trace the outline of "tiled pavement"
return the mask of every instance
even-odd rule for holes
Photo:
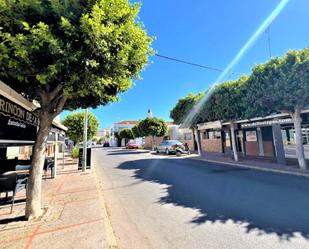
[[[282,165],[277,163],[273,160],[269,160],[244,158],[240,158],[238,162],[235,162],[232,157],[233,156],[228,156],[217,153],[205,153],[201,156],[196,155],[198,154],[193,154],[191,157],[192,159],[205,161],[207,162],[218,163],[233,166],[240,167],[249,168],[257,170],[267,171],[286,174],[301,176],[309,177],[309,170],[302,170],[297,166],[297,162],[294,162],[295,160],[291,163],[293,165]]]
[[[95,173],[94,168],[90,171],[83,173],[77,170],[76,161],[66,156],[64,165],[60,164],[57,169],[57,176],[54,180],[49,178],[43,181],[43,192],[42,196],[43,200],[44,213],[41,219],[29,222],[24,219],[25,201],[25,191],[18,193],[12,214],[10,214],[10,204],[0,205],[0,248],[80,248],[116,248],[116,241],[109,221],[102,194],[100,190],[100,183]]]

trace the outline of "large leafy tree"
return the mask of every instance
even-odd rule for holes
[[[128,128],[123,128],[125,129],[121,129],[119,133],[120,137],[123,139],[134,139],[134,135],[132,129]]]
[[[170,112],[170,118],[173,119],[174,123],[177,124],[183,124],[190,113],[190,112],[194,111],[194,108],[204,95],[204,93],[192,94],[194,93],[189,93],[186,97],[179,99],[175,106],[174,107]],[[194,140],[196,141],[197,147],[199,154],[201,154],[201,147],[197,128],[196,127],[196,123],[201,121],[200,119],[200,115],[195,115],[194,121],[190,123],[190,128],[191,128],[193,132]]]
[[[70,114],[67,117],[66,116],[62,122],[68,129],[67,134],[67,136],[71,139],[76,143],[80,142],[83,140],[84,120],[84,112],[77,112]],[[94,138],[95,138],[99,126],[99,122],[95,115],[90,112],[88,112],[88,117],[87,134],[87,138],[90,140]]]
[[[134,126],[133,125],[132,130],[133,134],[135,138],[142,137],[141,133],[139,129],[138,124]]]
[[[204,93],[200,93],[196,94],[191,93],[186,96],[186,97],[179,99],[175,106],[170,112],[170,118],[172,118],[175,124],[182,124],[185,120],[185,119],[190,112],[198,102],[204,95]],[[193,121],[198,121],[196,120],[195,120]],[[192,124],[193,126],[195,125],[193,124]]]
[[[290,51],[282,58],[274,58],[265,64],[257,65],[253,70],[248,82],[247,92],[246,105],[251,107],[247,111],[247,117],[260,116],[281,112],[290,113],[294,123],[296,143],[296,148],[299,166],[304,169],[306,168],[306,163],[304,155],[304,150],[302,142],[301,117],[301,111],[309,105],[309,48],[298,51]]]
[[[238,161],[238,157],[236,148],[235,127],[235,121],[243,118],[246,110],[246,105],[243,104],[244,99],[246,92],[246,85],[248,78],[247,76],[242,76],[237,80],[231,81],[227,81],[216,86],[206,105],[205,115],[207,115],[208,120],[213,121],[217,120],[226,121],[230,122],[232,145],[232,147],[235,161]]]
[[[147,117],[146,119],[142,120],[138,123],[138,127],[139,135],[144,136],[151,136],[153,148],[154,148],[155,144],[155,137],[161,137],[166,135],[168,129],[167,125],[164,120],[154,117]]]
[[[30,172],[26,213],[27,218],[38,218],[41,214],[41,191],[42,173],[45,151],[45,144],[53,119],[64,109],[72,109],[98,106],[117,100],[117,94],[130,88],[132,79],[137,79],[139,73],[148,61],[148,55],[153,52],[150,47],[151,39],[147,35],[142,25],[137,20],[137,15],[139,11],[139,4],[132,4],[127,0],[62,0],[25,0],[21,1],[13,0],[0,0],[0,79],[30,100],[37,100],[41,106],[36,112],[40,120],[40,124],[33,152],[32,168]]]

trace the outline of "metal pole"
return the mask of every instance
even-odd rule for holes
[[[52,173],[53,178],[55,178],[57,175],[58,158],[58,134],[59,133],[55,132],[55,137],[54,152],[54,167]]]
[[[86,108],[84,112],[84,135],[83,139],[84,137],[83,148],[83,158],[82,171],[84,172],[86,171],[87,157],[87,133],[88,117],[88,109]]]
[[[62,169],[64,169],[65,161],[65,141],[62,145],[63,159],[63,164]]]

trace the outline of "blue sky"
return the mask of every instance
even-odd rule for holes
[[[279,3],[279,0],[224,0],[220,1],[208,0],[196,0],[192,1],[184,0],[143,0],[139,17],[148,31],[148,35],[157,37],[153,44],[153,48],[160,54],[205,65],[224,69],[263,21]],[[151,62],[141,74],[142,80],[134,81],[134,86],[127,92],[121,95],[121,101],[91,110],[100,120],[100,128],[108,127],[114,122],[125,120],[135,120],[144,118],[149,107],[154,115],[169,121],[169,113],[179,98],[186,96],[190,92],[199,92],[204,90],[214,83],[219,73],[166,60],[156,57],[150,57]],[[291,0],[271,26],[270,32],[272,56],[281,56],[290,49],[301,49],[309,46],[309,0]],[[267,35],[263,34],[235,67],[233,71],[239,74],[248,74],[255,64],[264,62],[269,59]],[[64,112],[61,116],[63,118],[68,112]]]

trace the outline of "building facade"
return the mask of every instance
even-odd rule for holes
[[[265,158],[272,159],[285,164],[287,159],[296,158],[295,132],[294,128],[293,121],[290,115],[285,113],[256,118],[248,120],[239,120],[235,122],[235,126],[236,148],[239,155],[244,157]],[[206,153],[211,152],[228,154],[232,154],[232,149],[230,123],[222,123],[218,121],[213,122],[198,124],[198,128],[201,141],[202,152]],[[305,151],[305,157],[309,160],[309,110],[304,110],[301,115],[302,121],[302,131],[303,143]]]

